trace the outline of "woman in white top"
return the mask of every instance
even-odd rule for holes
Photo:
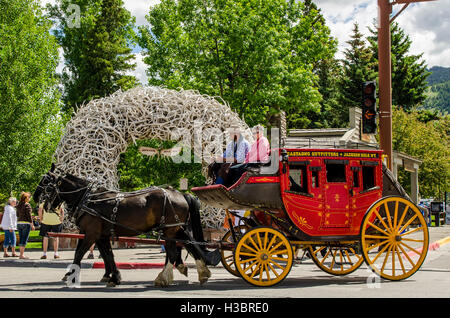
[[[17,230],[17,217],[15,207],[17,202],[16,198],[12,197],[8,199],[8,203],[5,207],[3,216],[1,224],[2,229],[5,231],[5,238],[3,243],[4,251],[4,257],[11,257],[7,252],[7,248],[11,247],[13,257],[19,256],[15,253],[16,239],[15,230]]]

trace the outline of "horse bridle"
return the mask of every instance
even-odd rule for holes
[[[66,176],[57,176],[57,178],[52,177],[45,174],[43,181],[48,181],[47,184],[37,186],[43,188],[43,194],[41,194],[39,202],[47,202],[50,206],[50,210],[52,210],[53,204],[57,197],[62,201],[60,194],[65,194],[76,193],[90,188],[90,185],[71,191],[60,191],[59,188],[62,182],[62,179]],[[86,191],[82,198],[84,198],[89,191]]]

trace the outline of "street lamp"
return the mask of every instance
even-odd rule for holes
[[[391,89],[392,85],[391,62],[391,48],[390,25],[399,14],[404,11],[409,4],[412,3],[428,1],[436,1],[434,0],[396,0],[392,2],[389,0],[378,0],[378,51],[379,73],[379,125],[380,147],[384,152],[388,159],[387,165],[390,170],[392,170],[392,93]],[[394,17],[390,18],[390,14],[392,13],[392,6],[396,4],[405,4]]]

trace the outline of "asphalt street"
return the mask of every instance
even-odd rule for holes
[[[61,280],[73,256],[74,251],[61,251],[61,259],[53,259],[53,253],[49,251],[47,260],[40,260],[41,251],[28,251],[29,260],[7,259],[0,259],[0,297],[18,299],[29,298],[126,298],[131,299],[148,298],[177,298],[180,302],[187,299],[204,298],[231,299],[236,298],[256,300],[268,298],[295,298],[299,299],[332,298],[450,298],[450,244],[446,244],[450,239],[450,225],[430,229],[430,242],[433,248],[428,251],[427,258],[419,271],[406,280],[395,282],[380,279],[363,264],[357,271],[346,276],[333,276],[321,271],[310,259],[295,264],[286,279],[278,285],[266,288],[251,286],[242,279],[231,275],[220,265],[210,268],[212,276],[206,284],[200,285],[197,280],[197,275],[193,260],[189,257],[185,260],[189,267],[189,277],[182,276],[178,271],[174,271],[174,284],[166,288],[155,287],[152,283],[162,269],[164,255],[158,246],[142,246],[131,249],[114,249],[117,264],[152,264],[154,268],[142,269],[121,269],[122,284],[112,288],[99,281],[105,270],[92,268],[94,263],[100,263],[97,250],[95,260],[83,260],[79,288],[69,288]],[[436,245],[440,241],[442,245]]]

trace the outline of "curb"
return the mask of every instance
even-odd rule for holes
[[[429,250],[436,250],[440,248],[442,246],[450,242],[450,236],[448,236],[429,245]]]
[[[149,269],[160,268],[164,268],[165,264],[163,263],[138,263],[120,262],[116,262],[116,265],[118,269]],[[94,269],[101,269],[105,268],[105,266],[104,262],[94,262],[91,268]]]
[[[444,245],[450,242],[450,236],[449,236],[429,244],[428,249],[428,251],[433,251],[437,250]],[[411,256],[417,254],[413,251],[409,251],[411,252],[406,253],[406,255],[403,255],[403,258],[406,258],[406,256]],[[423,249],[421,248],[417,250],[417,252],[421,253]]]

